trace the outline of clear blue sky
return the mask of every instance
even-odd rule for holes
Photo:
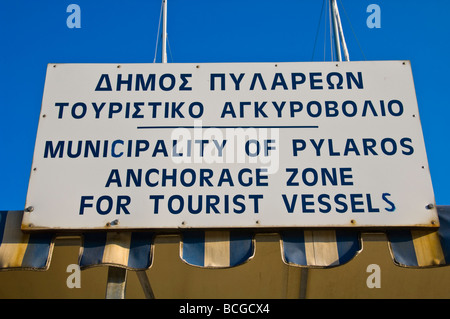
[[[128,1],[98,0],[70,0],[12,1],[0,0],[0,210],[19,210],[24,208],[42,97],[47,63],[153,63],[161,4],[160,0],[132,0]],[[450,205],[449,130],[450,105],[448,101],[450,65],[449,55],[450,45],[450,1],[444,0],[338,0],[351,60],[411,60],[422,125],[437,205]],[[323,0],[248,0],[242,1],[168,0],[169,62],[286,62],[331,60],[328,26],[323,16],[318,28]],[[68,28],[66,20],[69,15],[66,11],[68,4],[77,4],[81,9],[81,28]],[[368,28],[366,21],[370,13],[366,12],[368,5],[373,3],[379,5],[381,12],[381,28]]]

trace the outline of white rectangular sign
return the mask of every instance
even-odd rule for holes
[[[410,63],[401,61],[375,62],[156,64],[48,64],[39,124],[22,228],[28,230],[53,228],[62,229],[94,229],[282,227],[377,227],[404,226],[437,227],[438,222]]]

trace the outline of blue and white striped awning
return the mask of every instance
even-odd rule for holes
[[[438,231],[414,230],[406,230],[388,231],[387,233],[391,254],[396,265],[403,267],[427,267],[444,266],[450,264],[450,206],[437,206],[440,226]]]
[[[0,211],[0,270],[16,269],[29,270],[44,270],[48,269],[54,244],[54,235],[50,233],[24,234],[20,231],[23,211]]]
[[[355,230],[325,230],[298,229],[294,230],[280,230],[281,259],[288,265],[297,267],[326,268],[342,265],[353,259],[362,250],[361,233]],[[152,266],[154,240],[158,233],[145,231],[125,232],[106,232],[83,232],[79,256],[79,264],[81,269],[98,266],[113,266],[125,268],[129,270],[145,270]],[[255,254],[255,230],[187,230],[181,232],[180,249],[180,258],[189,265],[205,268],[228,268],[238,266],[252,259]],[[438,206],[440,225],[439,230],[386,230],[391,255],[395,264],[402,267],[436,267],[450,264],[450,206]],[[20,230],[23,211],[0,211],[0,270],[48,270],[57,233],[47,232],[26,234]]]

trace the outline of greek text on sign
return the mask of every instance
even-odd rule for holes
[[[402,61],[376,62],[164,64],[50,64],[48,68],[22,229],[115,229],[293,227],[341,227],[438,226],[438,222],[410,64]]]

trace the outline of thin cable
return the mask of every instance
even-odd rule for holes
[[[167,33],[167,41],[169,52],[170,57],[171,59],[172,64],[174,60],[173,59],[172,53],[169,40],[169,36]]]
[[[162,15],[163,7],[163,2],[162,0],[161,5],[160,14],[159,19],[157,35],[156,39],[155,52],[153,63],[157,62],[156,61],[158,45],[159,39],[161,35],[160,34],[161,19]]]
[[[321,23],[323,11],[325,0],[323,0],[321,11],[319,19],[319,21],[316,33],[314,45],[313,50],[311,61],[314,61],[314,56],[317,42],[318,36],[319,31]]]
[[[348,21],[353,34],[355,38],[359,48],[363,56],[364,60],[367,60],[365,56],[359,41],[353,28],[350,20],[348,16],[341,0],[339,0],[340,3],[342,8],[343,8],[345,16],[346,16],[347,20]]]

